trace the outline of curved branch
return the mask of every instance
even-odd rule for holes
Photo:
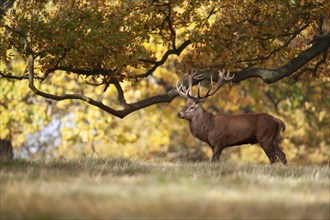
[[[117,87],[115,82],[115,85],[117,89],[118,93],[118,97],[120,101],[124,104],[125,108],[121,110],[116,110],[104,104],[89,97],[83,95],[77,94],[72,94],[56,95],[44,92],[36,88],[34,84],[34,65],[35,57],[31,54],[29,57],[28,67],[29,77],[29,88],[37,95],[41,96],[45,98],[52,99],[57,101],[68,100],[66,99],[73,100],[80,100],[86,102],[91,105],[95,106],[117,117],[122,118],[131,113],[140,109],[159,103],[170,102],[178,95],[176,89],[173,89],[166,94],[153,96],[137,102],[128,104],[125,100],[123,94],[123,93],[118,81]]]
[[[249,78],[261,78],[264,82],[269,84],[277,81],[285,77],[289,76],[298,70],[310,61],[316,57],[320,55],[329,49],[330,45],[330,32],[324,37],[320,38],[309,48],[303,51],[297,56],[289,61],[288,63],[281,67],[277,69],[252,68],[243,70],[235,73],[235,78],[231,81],[235,82],[239,82]]]
[[[32,91],[37,95],[41,96],[45,98],[52,99],[57,101],[68,100],[66,99],[73,100],[80,100],[88,103],[89,104],[97,107],[117,117],[122,118],[133,112],[150,106],[155,104],[164,103],[166,102],[169,103],[175,98],[178,96],[176,89],[173,89],[169,92],[165,94],[153,96],[140,101],[134,103],[126,104],[124,109],[120,110],[116,110],[100,102],[86,96],[77,94],[69,94],[61,95],[59,96],[43,92],[39,90],[35,87],[33,83],[29,83],[29,86]]]

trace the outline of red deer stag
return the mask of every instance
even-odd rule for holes
[[[287,164],[285,153],[280,149],[278,143],[281,129],[285,130],[285,124],[280,120],[266,113],[251,113],[235,115],[215,115],[205,110],[202,106],[206,99],[218,91],[225,82],[232,80],[234,76],[230,76],[229,72],[227,73],[219,71],[219,78],[213,91],[211,91],[213,83],[211,76],[210,81],[210,87],[204,96],[201,96],[200,83],[198,85],[198,91],[197,96],[192,96],[192,88],[193,80],[201,81],[205,77],[196,76],[197,71],[192,75],[187,74],[184,76],[188,78],[188,86],[183,85],[183,82],[177,82],[176,87],[179,95],[187,99],[187,103],[177,115],[178,118],[189,120],[190,129],[191,133],[200,140],[209,144],[213,151],[212,162],[218,161],[222,150],[227,147],[248,144],[254,144],[259,143],[262,148],[268,157],[271,164],[273,164],[278,156],[282,163],[285,165]]]

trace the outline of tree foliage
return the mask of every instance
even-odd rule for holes
[[[185,146],[187,131],[183,129],[186,125],[172,123],[174,119],[173,106],[146,107],[164,102],[171,102],[177,95],[174,85],[176,80],[185,73],[196,70],[205,75],[213,74],[225,67],[235,74],[231,92],[223,89],[222,94],[217,94],[208,107],[236,113],[247,111],[268,111],[285,118],[295,128],[303,128],[300,136],[294,138],[296,130],[292,130],[286,143],[292,143],[292,159],[306,153],[293,152],[296,145],[308,147],[307,140],[318,149],[329,146],[329,110],[329,102],[325,97],[329,80],[329,65],[328,52],[330,44],[329,23],[330,5],[324,0],[288,1],[284,0],[268,1],[247,0],[243,1],[226,0],[222,1],[188,0],[180,1],[126,0],[120,1],[54,0],[44,1],[28,0],[24,1],[7,1],[2,5],[0,29],[1,85],[1,126],[6,128],[0,138],[7,138],[12,135],[39,129],[50,121],[50,115],[60,115],[65,120],[73,121],[62,126],[62,142],[59,152],[76,143],[88,143],[88,152],[95,150],[91,143],[115,143],[112,149],[121,149],[122,145],[132,144],[131,150],[140,141],[140,146],[148,146],[156,152],[172,148],[177,144]],[[140,134],[129,121],[133,120],[142,127],[147,118],[153,118],[144,134]],[[154,146],[143,141],[158,129],[161,131],[155,137],[165,138]],[[110,116],[122,118],[137,110],[141,111],[129,117],[127,125],[117,126],[125,123]],[[171,118],[172,122],[159,123],[164,118]],[[31,93],[47,98],[44,102]],[[23,108],[25,113],[14,115]],[[32,128],[24,131],[21,125]],[[15,2],[11,8],[5,3]],[[73,118],[67,114],[73,112]],[[16,147],[23,142],[23,137]],[[178,139],[176,135],[185,137]],[[61,101],[56,103],[50,100]]]
[[[240,4],[230,0],[226,1],[117,1],[31,1],[16,2],[16,6],[3,18],[1,37],[5,38],[1,57],[8,63],[12,55],[7,51],[13,49],[24,57],[29,68],[19,78],[29,78],[29,86],[36,94],[57,100],[70,99],[80,99],[98,107],[118,117],[123,117],[131,112],[156,103],[170,101],[176,96],[175,90],[165,96],[157,96],[127,105],[120,83],[124,81],[133,81],[152,75],[157,68],[164,64],[171,54],[180,55],[185,49],[186,53],[180,59],[178,70],[187,71],[193,68],[215,70],[224,67],[236,72],[236,82],[252,77],[261,77],[268,83],[276,81],[297,71],[312,59],[326,53],[329,46],[329,34],[320,37],[316,27],[329,9],[329,5],[322,1],[273,1],[269,2],[245,1]],[[118,99],[124,110],[117,110],[100,102],[80,94],[59,94],[45,93],[34,85],[35,80],[45,81],[60,71],[64,71],[68,74],[75,74],[76,80],[82,78],[83,83],[96,86],[104,85],[104,91],[112,84],[117,89]],[[166,52],[158,59],[155,51],[147,48],[148,43],[163,46]],[[11,76],[11,72],[3,70],[2,76]],[[309,42],[312,46],[306,47]]]

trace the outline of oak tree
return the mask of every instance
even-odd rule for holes
[[[156,94],[131,102],[127,101],[122,86],[124,82],[141,82],[151,76],[174,56],[174,70],[179,74],[196,69],[203,74],[213,73],[222,68],[230,69],[235,75],[233,82],[237,83],[249,78],[260,78],[266,83],[273,83],[285,77],[291,76],[296,79],[303,74],[322,77],[326,72],[326,67],[321,65],[328,61],[328,49],[330,45],[329,20],[329,4],[324,0],[287,1],[283,0],[267,1],[246,0],[242,1],[226,0],[222,1],[188,0],[155,1],[155,0],[122,1],[52,0],[46,1],[28,0],[26,1],[4,1],[2,8],[0,37],[1,41],[0,56],[2,60],[1,81],[8,79],[27,80],[29,87],[36,95],[55,100],[77,99],[95,106],[115,116],[122,118],[130,113],[157,103],[170,102],[177,96],[177,91],[168,84],[166,94]],[[67,85],[73,82],[81,86],[102,87],[105,93],[110,87],[115,87],[117,100],[121,106],[88,96],[82,90],[70,90]],[[11,71],[10,64],[15,55],[23,58],[26,63],[26,68],[22,73],[16,74]],[[43,90],[43,84],[52,84],[52,77],[64,73],[61,83],[54,86],[63,88],[52,91]],[[154,47],[163,47],[164,53],[160,56],[155,53]],[[10,8],[8,2],[15,2]],[[161,78],[158,82],[165,82]]]

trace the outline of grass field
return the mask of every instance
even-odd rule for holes
[[[228,162],[224,161],[214,164],[208,162],[198,163],[164,163],[144,162],[122,159],[86,159],[64,160],[60,159],[28,161],[22,160],[4,161],[0,163],[1,184],[1,219],[47,219],[72,218],[76,219],[143,218],[182,218],[263,219],[330,219],[330,171],[329,166],[291,166],[285,167],[279,164],[274,166],[266,165],[256,165]]]

